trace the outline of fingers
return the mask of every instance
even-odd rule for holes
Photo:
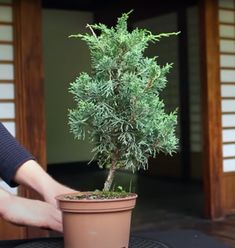
[[[61,210],[60,212],[57,208],[54,212],[54,213],[51,229],[62,233],[63,231],[62,219],[62,215]]]
[[[19,197],[12,197],[5,212],[3,214],[4,219],[12,223],[17,225],[30,226],[49,229],[61,232],[63,231],[62,224],[62,215],[60,211],[56,208],[50,204],[38,200],[34,200],[26,199]]]
[[[39,220],[35,221],[36,225],[40,226],[41,228],[53,230],[59,232],[63,232],[62,223],[62,213],[58,209],[51,205],[47,203],[43,202],[41,202],[41,211],[39,211],[38,219]],[[42,209],[44,206],[44,210]]]

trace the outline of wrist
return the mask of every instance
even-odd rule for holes
[[[53,184],[53,180],[43,169],[37,162],[33,160],[30,160],[26,162],[21,166],[19,168],[16,172],[14,180],[18,183],[32,189],[41,195],[44,196],[45,193],[50,189],[50,185]]]

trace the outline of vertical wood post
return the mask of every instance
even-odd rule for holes
[[[224,215],[221,200],[221,192],[222,184],[221,186],[222,170],[222,158],[221,115],[220,86],[219,63],[219,49],[218,10],[217,1],[211,0],[201,0],[200,3],[201,37],[201,43],[202,47],[201,52],[202,77],[203,100],[203,131],[204,129],[203,138],[204,145],[203,143],[204,190],[205,216],[213,219],[222,217]]]
[[[16,106],[17,138],[24,147],[35,156],[37,160],[44,169],[46,169],[46,141],[45,130],[44,107],[43,69],[42,54],[43,54],[42,45],[42,9],[40,0],[15,0],[15,11],[14,16],[16,28],[15,29],[15,50],[16,64],[15,68],[16,88]],[[35,228],[27,228],[27,238],[35,237],[46,236],[48,232]],[[32,198],[40,198],[37,194],[22,187],[20,190],[20,194],[25,197]]]

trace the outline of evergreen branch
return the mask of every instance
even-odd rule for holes
[[[98,43],[99,41],[96,34],[95,33],[91,26],[92,25],[87,24],[86,28],[87,26],[91,31],[91,32],[96,39]]]
[[[165,33],[157,34],[159,35],[154,35],[156,41],[159,41],[160,38],[165,37],[169,37],[173,35],[175,35],[175,36],[181,33],[180,31],[178,32]]]

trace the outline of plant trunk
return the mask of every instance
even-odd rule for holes
[[[116,169],[117,160],[116,159],[112,161],[112,164],[109,170],[108,175],[106,179],[104,184],[103,191],[110,191],[111,187],[113,182],[114,176]]]

